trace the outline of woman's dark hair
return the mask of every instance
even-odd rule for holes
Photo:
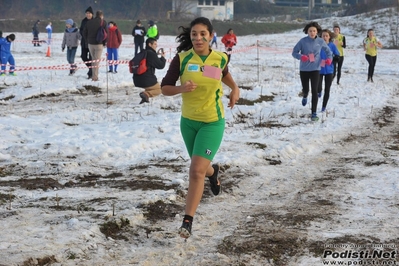
[[[304,27],[303,32],[306,34],[308,34],[308,29],[311,27],[315,27],[317,29],[317,33],[321,32],[322,28],[321,27],[317,22],[313,21],[309,23]]]
[[[182,31],[176,38],[177,42],[180,43],[177,48],[177,52],[179,53],[183,51],[187,51],[193,47],[193,45],[191,39],[191,31],[192,27],[198,24],[202,24],[206,26],[211,35],[213,31],[213,27],[209,19],[204,17],[198,17],[191,22],[189,27],[185,27],[181,26],[180,25],[179,30],[182,29]]]
[[[97,10],[99,11],[96,11],[96,18],[99,17],[103,16],[103,12],[101,10]]]
[[[234,29],[230,28],[229,28],[226,34],[229,34],[230,31]]]

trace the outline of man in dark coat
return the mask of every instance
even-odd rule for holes
[[[38,24],[40,24],[40,20],[37,20],[34,24],[32,28],[33,39],[33,43],[36,48],[37,45],[37,47],[41,46],[39,40],[39,33]]]
[[[86,9],[85,13],[85,17],[82,21],[80,27],[80,33],[82,37],[81,40],[81,58],[85,63],[89,70],[87,74],[89,79],[93,78],[92,77],[92,72],[91,63],[87,63],[87,61],[91,61],[92,59],[91,55],[89,50],[87,41],[84,39],[83,32],[87,22],[93,18],[93,10],[91,6],[90,6]]]
[[[138,53],[138,49],[140,48],[140,52],[143,51],[144,39],[144,38],[146,34],[146,30],[144,26],[143,27],[140,20],[137,20],[136,25],[133,29],[132,31],[132,35],[134,38],[135,51],[135,55],[139,54]]]
[[[85,27],[83,31],[83,36],[88,45],[93,62],[92,63],[92,81],[98,81],[99,79],[98,75],[99,71],[99,63],[101,59],[104,46],[106,46],[107,40],[100,41],[102,42],[97,41],[97,33],[102,26],[106,31],[108,36],[107,22],[103,18],[103,12],[100,10],[98,10],[95,17],[87,22]]]
[[[163,49],[161,49],[156,53],[157,45],[157,40],[153,38],[148,38],[146,41],[146,46],[145,50],[147,51],[147,71],[141,75],[133,74],[133,82],[136,87],[140,87],[145,89],[145,91],[140,93],[141,100],[140,104],[147,102],[149,102],[149,98],[157,96],[161,93],[161,88],[159,84],[155,75],[155,69],[164,69],[166,62],[165,56]]]

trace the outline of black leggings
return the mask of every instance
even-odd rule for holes
[[[333,74],[320,74],[319,81],[318,89],[318,93],[321,93],[322,91],[322,87],[323,77],[324,75],[325,83],[325,92],[324,94],[322,107],[326,108],[329,98],[330,94],[330,90],[333,79]]]
[[[368,70],[368,77],[371,78],[373,77],[375,67],[377,59],[377,56],[371,56],[367,54],[365,55],[367,62],[368,60],[369,65]]]
[[[338,58],[334,60],[334,70],[333,77],[337,76],[337,83],[339,83],[341,76],[341,69],[344,61],[344,57],[342,56],[338,56],[340,57],[336,57]]]
[[[309,93],[309,80],[311,85],[312,100],[312,104],[311,109],[312,109],[312,113],[315,113],[317,109],[318,95],[318,85],[319,81],[320,71],[316,70],[318,71],[300,71],[300,75],[302,87],[303,95],[304,98],[308,98],[307,97]]]

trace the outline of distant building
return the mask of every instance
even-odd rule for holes
[[[290,6],[294,6],[305,7],[309,6],[309,0],[275,0],[275,4],[277,5]],[[311,0],[312,2],[312,6],[335,6],[340,5],[342,4],[342,0]]]
[[[211,20],[234,20],[234,3],[238,0],[172,0],[172,13],[181,16],[190,17],[192,18],[201,16],[209,18]]]

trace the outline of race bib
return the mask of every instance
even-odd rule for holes
[[[220,80],[222,72],[222,69],[217,67],[205,65],[204,67],[203,76],[215,79]]]

